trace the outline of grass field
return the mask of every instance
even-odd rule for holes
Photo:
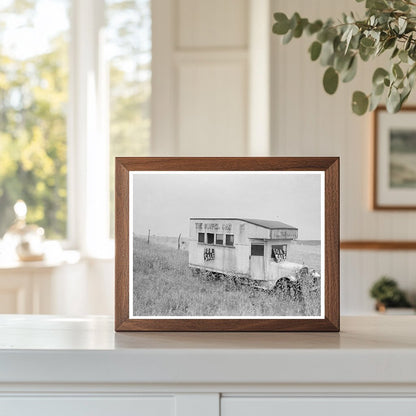
[[[202,273],[194,277],[188,266],[188,252],[155,243],[147,244],[146,240],[134,236],[133,273],[133,311],[135,316],[315,316],[320,314],[320,291],[311,291],[311,282],[307,279],[301,283],[302,295],[301,300],[288,299],[281,292],[266,292],[247,286],[235,283],[229,278],[215,278],[211,275]],[[320,248],[299,244],[293,251],[291,256],[288,260],[306,264],[320,271],[319,263],[314,252],[319,252]],[[304,261],[298,261],[302,257]],[[318,264],[316,268],[313,263]]]

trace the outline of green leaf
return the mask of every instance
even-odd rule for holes
[[[373,87],[373,95],[380,96],[383,94],[385,87],[384,83],[374,86]]]
[[[322,49],[322,45],[320,42],[316,41],[314,41],[311,45],[309,49],[311,60],[314,61],[318,59],[320,55]]]
[[[393,52],[390,58],[390,59],[394,59],[398,54],[400,50],[398,49],[400,48],[395,47]]]
[[[392,68],[392,72],[395,78],[398,79],[402,79],[404,75],[404,74],[399,64],[394,64]]]
[[[371,94],[370,99],[369,105],[369,109],[368,109],[370,112],[376,109],[381,101],[382,95],[379,95]]]
[[[316,20],[316,21],[310,24],[309,25],[306,30],[309,35],[311,35],[318,32],[322,29],[323,25],[323,22],[320,20]]]
[[[395,89],[394,86],[391,90],[389,96],[388,94],[386,105],[388,112],[392,113],[396,113],[400,108],[401,97],[399,92],[396,87]]]
[[[399,55],[398,53],[399,58],[403,63],[407,63],[408,61],[408,54],[406,50],[400,50]]]
[[[377,68],[374,72],[372,79],[372,82],[374,86],[381,85],[379,84],[384,84],[384,80],[389,74],[389,72],[383,68]]]
[[[299,19],[296,26],[293,30],[293,35],[296,39],[297,38],[301,37],[303,32],[304,28],[306,28],[308,24],[308,20],[306,19]]]
[[[404,33],[406,29],[407,25],[407,19],[402,16],[398,18],[398,23],[399,33],[400,35]]]
[[[338,74],[333,67],[328,67],[324,74],[323,81],[323,85],[326,92],[331,95],[335,93],[337,89],[339,80],[339,76]]]
[[[283,13],[277,12],[279,13],[274,13],[274,18],[276,22],[273,26],[273,33],[280,35],[282,35],[286,34],[289,30],[290,29],[289,20],[285,14]]]
[[[364,6],[368,9],[375,9],[380,11],[388,8],[388,6],[385,0],[367,0],[366,2],[366,6]]]
[[[385,42],[383,44],[383,48],[386,49],[392,48],[396,43],[396,38],[394,37],[390,37],[392,38],[387,38]]]
[[[322,48],[320,56],[320,62],[322,66],[328,66],[333,64],[334,58],[334,49],[333,42],[331,41],[326,41],[322,46]]]
[[[369,37],[363,37],[360,42],[360,46],[361,45],[366,48],[370,48],[374,47],[375,43],[375,40]]]
[[[370,58],[370,57],[374,55],[375,52],[375,48],[367,48],[360,45],[359,48],[359,54],[361,58],[364,62],[367,62]]]
[[[354,56],[352,57],[347,70],[344,74],[342,80],[345,83],[350,82],[355,76],[357,72],[357,60],[356,56]]]
[[[359,91],[355,91],[353,94],[352,101],[352,109],[354,113],[358,115],[362,115],[365,114],[368,108],[369,104],[369,100],[368,98],[363,92]]]
[[[293,36],[293,32],[294,31],[290,30],[283,36],[282,41],[283,45],[287,44],[292,40]]]

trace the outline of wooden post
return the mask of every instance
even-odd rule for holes
[[[180,244],[181,236],[181,232],[178,237],[178,250],[180,250]]]
[[[150,241],[150,228],[148,231],[148,235],[147,242],[149,245]]]

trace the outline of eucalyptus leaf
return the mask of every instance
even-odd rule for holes
[[[381,10],[386,9],[388,6],[385,0],[366,0],[366,8],[370,9]]]
[[[287,33],[289,31],[290,27],[289,20],[287,16],[283,13],[278,12],[280,13],[274,13],[274,18],[276,22],[273,26],[273,33],[280,34],[278,35],[283,35]]]
[[[335,93],[337,89],[339,80],[339,76],[338,74],[333,67],[328,67],[324,74],[323,81],[324,88],[327,93],[331,95]]]
[[[282,41],[283,45],[287,44],[292,40],[293,36],[293,30],[289,30],[283,37]]]
[[[355,76],[357,72],[358,65],[356,56],[354,55],[351,59],[348,68],[343,75],[342,80],[345,83],[350,82]]]
[[[373,95],[380,96],[383,94],[385,87],[384,83],[380,84],[373,86]]]
[[[384,80],[389,74],[390,73],[383,68],[377,68],[374,72],[372,79],[372,82],[374,86],[376,86],[380,84],[384,84]]]
[[[401,97],[399,92],[394,86],[391,90],[390,94],[388,95],[386,104],[387,110],[391,113],[395,113],[400,109]]]
[[[375,110],[378,106],[381,100],[382,96],[383,95],[379,95],[371,94],[369,104],[369,109],[367,110],[371,111]]]
[[[369,100],[365,93],[364,93],[360,91],[356,91],[353,93],[352,102],[352,109],[354,113],[358,115],[362,115],[365,114],[368,108],[369,104]]]
[[[394,78],[399,79],[403,78],[404,74],[399,64],[394,64],[392,68],[392,74],[396,77]]]
[[[320,55],[322,49],[322,45],[320,42],[316,41],[314,41],[311,45],[309,49],[311,60],[314,61],[318,59]]]
[[[406,50],[400,50],[400,51],[398,55],[399,59],[404,63],[407,63],[408,61],[408,54]]]
[[[320,56],[320,62],[322,66],[325,66],[332,65],[334,60],[334,49],[333,42],[329,41],[326,41],[322,46],[322,48]]]
[[[316,21],[310,24],[309,25],[306,30],[309,35],[312,35],[318,32],[322,29],[323,23],[321,20],[316,20]]]
[[[403,34],[405,32],[407,25],[407,19],[406,19],[402,16],[401,15],[398,19],[398,24],[399,34]]]
[[[398,54],[400,50],[398,47],[395,47],[391,56],[390,59],[394,59]]]

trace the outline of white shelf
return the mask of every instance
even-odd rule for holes
[[[341,320],[342,333],[120,333],[114,333],[112,319],[104,317],[67,318],[55,316],[19,316],[5,315],[0,317],[0,383],[129,383],[159,385],[208,385],[217,384],[233,386],[245,384],[251,385],[284,384],[347,384],[366,383],[381,384],[408,383],[416,385],[416,316],[392,316],[346,317]]]

